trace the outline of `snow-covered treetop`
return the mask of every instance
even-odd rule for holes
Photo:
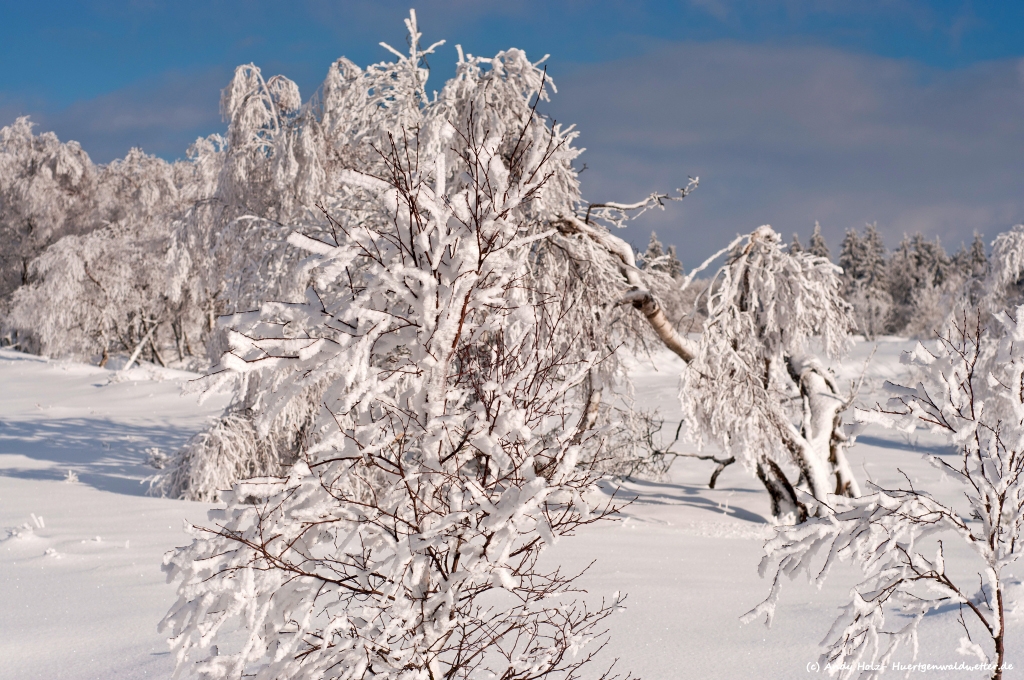
[[[991,270],[991,281],[994,286],[1004,286],[1018,283],[1024,274],[1024,225],[1016,225],[1011,229],[998,235],[992,243]]]
[[[840,269],[824,258],[805,252],[789,253],[783,245],[779,234],[766,225],[759,228],[744,238],[733,248],[728,261],[713,278],[708,297],[709,328],[732,326],[724,320],[731,319],[745,328],[742,332],[761,339],[757,345],[766,358],[772,356],[780,357],[803,352],[807,338],[821,336],[826,352],[831,356],[837,356],[845,352],[850,322],[848,306],[837,297]]]

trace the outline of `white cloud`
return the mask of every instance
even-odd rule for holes
[[[588,169],[583,178],[585,191],[596,200],[623,199],[683,184],[687,175],[701,175],[702,187],[682,205],[651,217],[629,231],[633,242],[644,242],[651,227],[686,252],[692,265],[735,233],[769,222],[786,235],[796,230],[806,237],[815,219],[821,220],[830,241],[836,246],[844,230],[876,220],[892,245],[906,229],[941,235],[950,249],[977,230],[990,236],[1024,219],[1024,98],[1018,59],[983,63],[962,70],[942,71],[907,61],[857,54],[824,47],[758,45],[716,42],[679,44],[615,62],[583,66],[559,78],[560,93],[552,107],[560,120],[579,123]]]
[[[219,109],[220,90],[230,80],[230,73],[222,69],[211,69],[195,73],[169,72],[93,98],[79,101],[60,111],[49,110],[39,102],[19,102],[5,105],[0,101],[0,125],[6,125],[19,115],[31,115],[38,131],[55,131],[62,140],[79,140],[95,162],[106,162],[125,155],[131,147],[141,147],[144,151],[170,158],[183,157],[188,146],[198,136],[222,131]]]

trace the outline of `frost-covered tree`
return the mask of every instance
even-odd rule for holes
[[[884,325],[889,315],[892,302],[888,289],[888,269],[884,245],[876,224],[868,224],[862,239],[855,230],[849,230],[843,240],[838,262],[843,271],[843,296],[851,304],[857,329],[870,339],[884,331]]]
[[[66,234],[82,234],[99,225],[85,217],[94,209],[97,169],[77,142],[61,143],[53,132],[34,136],[31,123],[27,117],[20,117],[11,125],[0,129],[0,239],[4,243],[0,253],[0,315],[6,312],[12,292],[30,280],[30,262],[48,246]]]
[[[976,308],[983,303],[986,293],[986,285],[990,272],[990,266],[985,244],[980,235],[976,231],[973,240],[969,249],[962,244],[958,250],[950,259],[951,267],[950,277],[958,281],[961,289],[955,297],[953,308],[960,302],[971,308]]]
[[[985,285],[984,300],[987,310],[996,312],[1013,309],[1024,301],[1024,225],[1017,225],[1009,230],[998,235],[992,242],[992,252],[988,274]]]
[[[932,329],[941,326],[949,307],[949,298],[958,292],[960,280],[955,276],[948,257],[939,240],[929,241],[919,232],[911,236],[905,236],[890,258],[888,282],[893,304],[888,323],[889,331],[895,333],[909,332],[916,335],[928,335]]]
[[[146,352],[147,358],[164,363],[162,353],[175,345],[173,329],[181,329],[182,314],[189,310],[172,302],[171,265],[167,256],[172,217],[197,198],[191,163],[171,164],[133,149],[125,158],[97,168],[89,165],[91,180],[86,193],[79,200],[73,218],[80,226],[56,230],[62,236],[28,264],[23,284],[14,292],[4,326],[18,335],[20,346],[55,356],[77,356],[104,362],[111,352]],[[42,211],[54,219],[71,220],[56,204]],[[52,135],[41,135],[35,146],[55,141]],[[178,359],[183,359],[183,339],[178,332]],[[21,120],[21,131],[31,136],[27,122]]]
[[[651,270],[666,273],[674,279],[678,279],[682,276],[683,268],[678,258],[675,246],[669,245],[667,250],[657,236],[656,232],[652,232],[647,249],[639,258],[643,269]]]
[[[840,297],[839,269],[823,258],[806,253],[788,253],[777,233],[766,225],[734,243],[727,261],[711,281],[707,295],[708,318],[682,378],[681,399],[690,434],[698,443],[715,442],[757,475],[771,495],[773,515],[784,521],[803,521],[808,510],[794,487],[803,487],[812,497],[825,501],[832,493],[856,497],[860,492],[844,452],[848,442],[841,415],[848,405],[835,380],[809,346],[809,340],[817,335],[826,354],[835,357],[844,351],[851,322],[849,306]],[[799,476],[795,483],[789,480],[783,467],[796,466]]]
[[[857,278],[858,276],[861,263],[864,258],[864,245],[859,235],[855,229],[848,229],[840,246],[838,262],[843,271],[844,284],[849,280]]]
[[[646,266],[653,266],[649,263],[656,261],[660,258],[664,257],[665,253],[664,247],[662,243],[658,238],[656,232],[652,231],[646,252],[643,255],[643,261]]]
[[[632,249],[611,232],[627,218],[677,197],[656,194],[637,204],[588,204],[580,197],[578,177],[570,161],[580,152],[571,145],[576,134],[546,121],[546,133],[536,126],[522,127],[524,120],[544,121],[533,105],[555,88],[543,70],[515,48],[486,59],[460,53],[456,74],[435,96],[427,96],[423,58],[433,48],[421,49],[416,29],[411,25],[410,52],[364,70],[342,58],[333,64],[318,96],[306,104],[308,111],[280,121],[267,117],[274,101],[251,66],[235,72],[249,84],[228,89],[257,93],[262,103],[249,118],[230,122],[229,129],[248,124],[247,142],[258,150],[237,161],[226,160],[237,132],[229,132],[226,150],[216,158],[239,196],[244,194],[239,172],[228,168],[274,162],[278,149],[301,146],[278,141],[280,135],[301,134],[299,128],[307,125],[317,142],[318,165],[328,179],[320,199],[336,224],[358,223],[362,214],[373,208],[365,194],[341,181],[351,171],[382,177],[390,171],[386,161],[388,149],[429,126],[448,122],[481,138],[491,135],[509,141],[528,133],[530,146],[546,145],[545,134],[560,138],[565,162],[550,165],[543,191],[522,208],[522,221],[541,237],[530,250],[526,275],[537,295],[559,301],[561,322],[546,331],[577,360],[595,351],[608,357],[587,376],[589,411],[605,423],[616,418],[612,403],[601,396],[624,377],[615,351],[621,346],[640,347],[659,338],[657,329],[672,326],[664,305],[677,321],[682,316],[680,300],[672,296],[676,259],[668,255],[664,267],[638,268]],[[324,239],[337,228],[296,198],[284,209],[285,201],[275,199],[272,213],[253,214],[232,207],[222,191],[217,199],[191,211],[175,247],[194,275],[185,277],[191,299],[208,301],[211,329],[215,315],[252,309],[265,299],[296,300],[304,275],[293,266],[300,260],[282,234],[293,228]],[[190,441],[155,489],[159,492],[192,498],[215,498],[219,490],[248,475],[277,473],[298,457],[313,412],[319,407],[319,394],[313,389],[275,424],[258,434],[252,419],[266,388],[255,376],[236,382],[234,404],[221,422]],[[639,317],[629,307],[631,291],[643,289],[664,300]],[[514,143],[505,140],[501,158],[509,163]],[[269,181],[256,188],[272,193],[277,185]],[[296,176],[319,177],[315,172],[296,172]],[[300,166],[312,155],[295,156]],[[274,172],[246,170],[260,177]],[[212,346],[223,352],[222,340]]]
[[[700,445],[711,440],[735,454],[717,461],[720,467],[741,460],[761,481],[770,495],[773,515],[782,522],[803,521],[808,510],[798,495],[798,488],[821,500],[831,493],[856,496],[860,490],[844,453],[850,441],[841,418],[851,399],[842,394],[832,375],[806,345],[810,336],[823,336],[825,353],[835,357],[842,352],[853,321],[840,293],[839,269],[823,258],[809,253],[788,254],[778,235],[766,225],[712,256],[686,278],[683,285],[725,253],[730,257],[708,285],[701,303],[707,309],[699,343],[689,339],[669,320],[663,305],[664,295],[646,286],[635,265],[635,255],[626,242],[577,218],[566,218],[560,230],[582,235],[620,260],[621,277],[631,284],[621,302],[631,304],[648,322],[660,341],[688,364],[681,393],[689,435]],[[660,199],[655,195],[646,202],[628,206],[615,204],[618,210],[642,208]],[[789,479],[784,468],[793,465],[798,470],[796,484]]]
[[[807,251],[814,256],[831,260],[831,255],[828,246],[821,232],[821,228],[819,222],[815,221],[814,229],[810,238]]]
[[[179,600],[163,621],[178,651],[178,670],[209,678],[573,678],[600,646],[601,623],[618,602],[589,607],[575,599],[574,576],[538,564],[541,549],[582,525],[598,521],[614,509],[609,503],[591,504],[593,449],[601,443],[579,395],[602,353],[589,350],[580,355],[552,329],[565,322],[563,302],[532,288],[530,253],[547,232],[537,232],[533,217],[559,165],[568,165],[574,155],[566,135],[532,114],[501,134],[486,126],[486,109],[468,110],[465,116],[432,117],[379,150],[384,171],[379,176],[352,171],[341,176],[361,213],[329,220],[334,231],[327,242],[294,234],[292,244],[308,251],[314,284],[304,303],[265,303],[260,310],[231,319],[230,347],[221,364],[230,374],[259,374],[263,384],[256,422],[262,428],[312,388],[321,394],[315,441],[286,475],[237,483],[207,529],[196,526],[193,544],[169,554],[165,562],[170,578],[180,579]]]
[[[951,259],[951,265],[963,278],[981,281],[988,275],[990,267],[985,245],[981,235],[976,232],[969,249],[962,244],[960,248]]]
[[[800,242],[798,233],[794,232],[791,239],[789,247],[789,252],[793,254],[803,252],[806,250]]]
[[[1024,307],[1018,307],[1015,319],[1003,313],[996,328],[985,329],[980,316],[964,316],[947,327],[931,351],[920,344],[904,358],[923,372],[925,379],[913,387],[889,385],[894,395],[886,407],[859,413],[860,419],[908,432],[920,427],[945,434],[960,454],[953,462],[934,454],[928,460],[958,486],[961,493],[942,500],[930,490],[908,482],[899,488],[875,488],[871,494],[838,503],[822,517],[782,530],[767,545],[760,573],[775,571],[775,581],[769,598],[745,617],[749,621],[766,613],[770,624],[783,573],[791,578],[803,573],[820,585],[836,561],[853,562],[865,574],[825,638],[821,664],[829,663],[842,677],[879,677],[901,645],[906,645],[916,657],[918,625],[926,615],[945,616],[949,625],[963,628],[958,651],[989,665],[990,678],[1001,678],[1006,656],[1006,615],[1014,606],[1009,570],[1024,551],[1024,400],[1020,387],[1024,376]],[[951,541],[967,547],[972,559],[963,563],[957,552],[947,550]],[[824,565],[817,564],[815,556],[825,553]]]

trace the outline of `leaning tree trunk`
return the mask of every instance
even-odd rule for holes
[[[635,260],[635,255],[631,246],[623,240],[601,229],[597,228],[573,216],[566,216],[557,225],[562,234],[582,234],[605,249],[618,260],[620,270],[631,287],[619,303],[629,304],[642,313],[665,346],[689,364],[694,358],[697,350],[689,340],[677,332],[653,294],[646,289]]]

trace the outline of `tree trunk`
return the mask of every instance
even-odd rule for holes
[[[686,362],[693,361],[696,349],[690,341],[677,332],[666,316],[656,298],[645,287],[636,264],[633,249],[627,242],[601,229],[598,229],[574,216],[564,217],[558,225],[560,231],[569,234],[579,233],[586,236],[599,245],[603,247],[620,262],[620,270],[631,288],[619,303],[628,303],[643,313],[654,331],[666,346]]]
[[[1005,616],[1003,592],[1002,585],[999,583],[996,593],[997,617],[996,621],[999,627],[998,634],[994,636],[994,641],[996,657],[996,667],[993,676],[993,680],[1002,680],[1003,675],[1002,671],[1005,660],[1005,651],[1004,647],[1005,633]]]
[[[627,293],[623,301],[631,303],[633,307],[642,313],[665,346],[672,351],[685,362],[690,363],[695,357],[695,350],[690,342],[680,334],[676,330],[666,316],[657,300],[648,290],[638,289]]]
[[[845,455],[848,438],[842,430],[842,412],[847,406],[846,400],[840,397],[835,381],[817,358],[804,355],[799,357],[788,357],[787,367],[792,378],[799,387],[803,401],[804,415],[801,435],[807,444],[797,455],[814,457],[813,468],[818,469],[822,468],[835,477],[835,484],[829,484],[822,478],[815,479],[812,485],[812,494],[819,499],[824,499],[827,493],[855,497],[860,495],[860,490]]]
[[[135,348],[127,363],[121,370],[123,372],[129,370],[136,361],[138,357],[148,340],[151,338],[157,327],[155,323]]]
[[[801,523],[807,520],[808,514],[806,506],[797,499],[795,490],[788,480],[778,464],[766,456],[762,456],[757,460],[756,474],[768,492],[771,499],[772,516],[780,520],[792,516],[796,523]]]

